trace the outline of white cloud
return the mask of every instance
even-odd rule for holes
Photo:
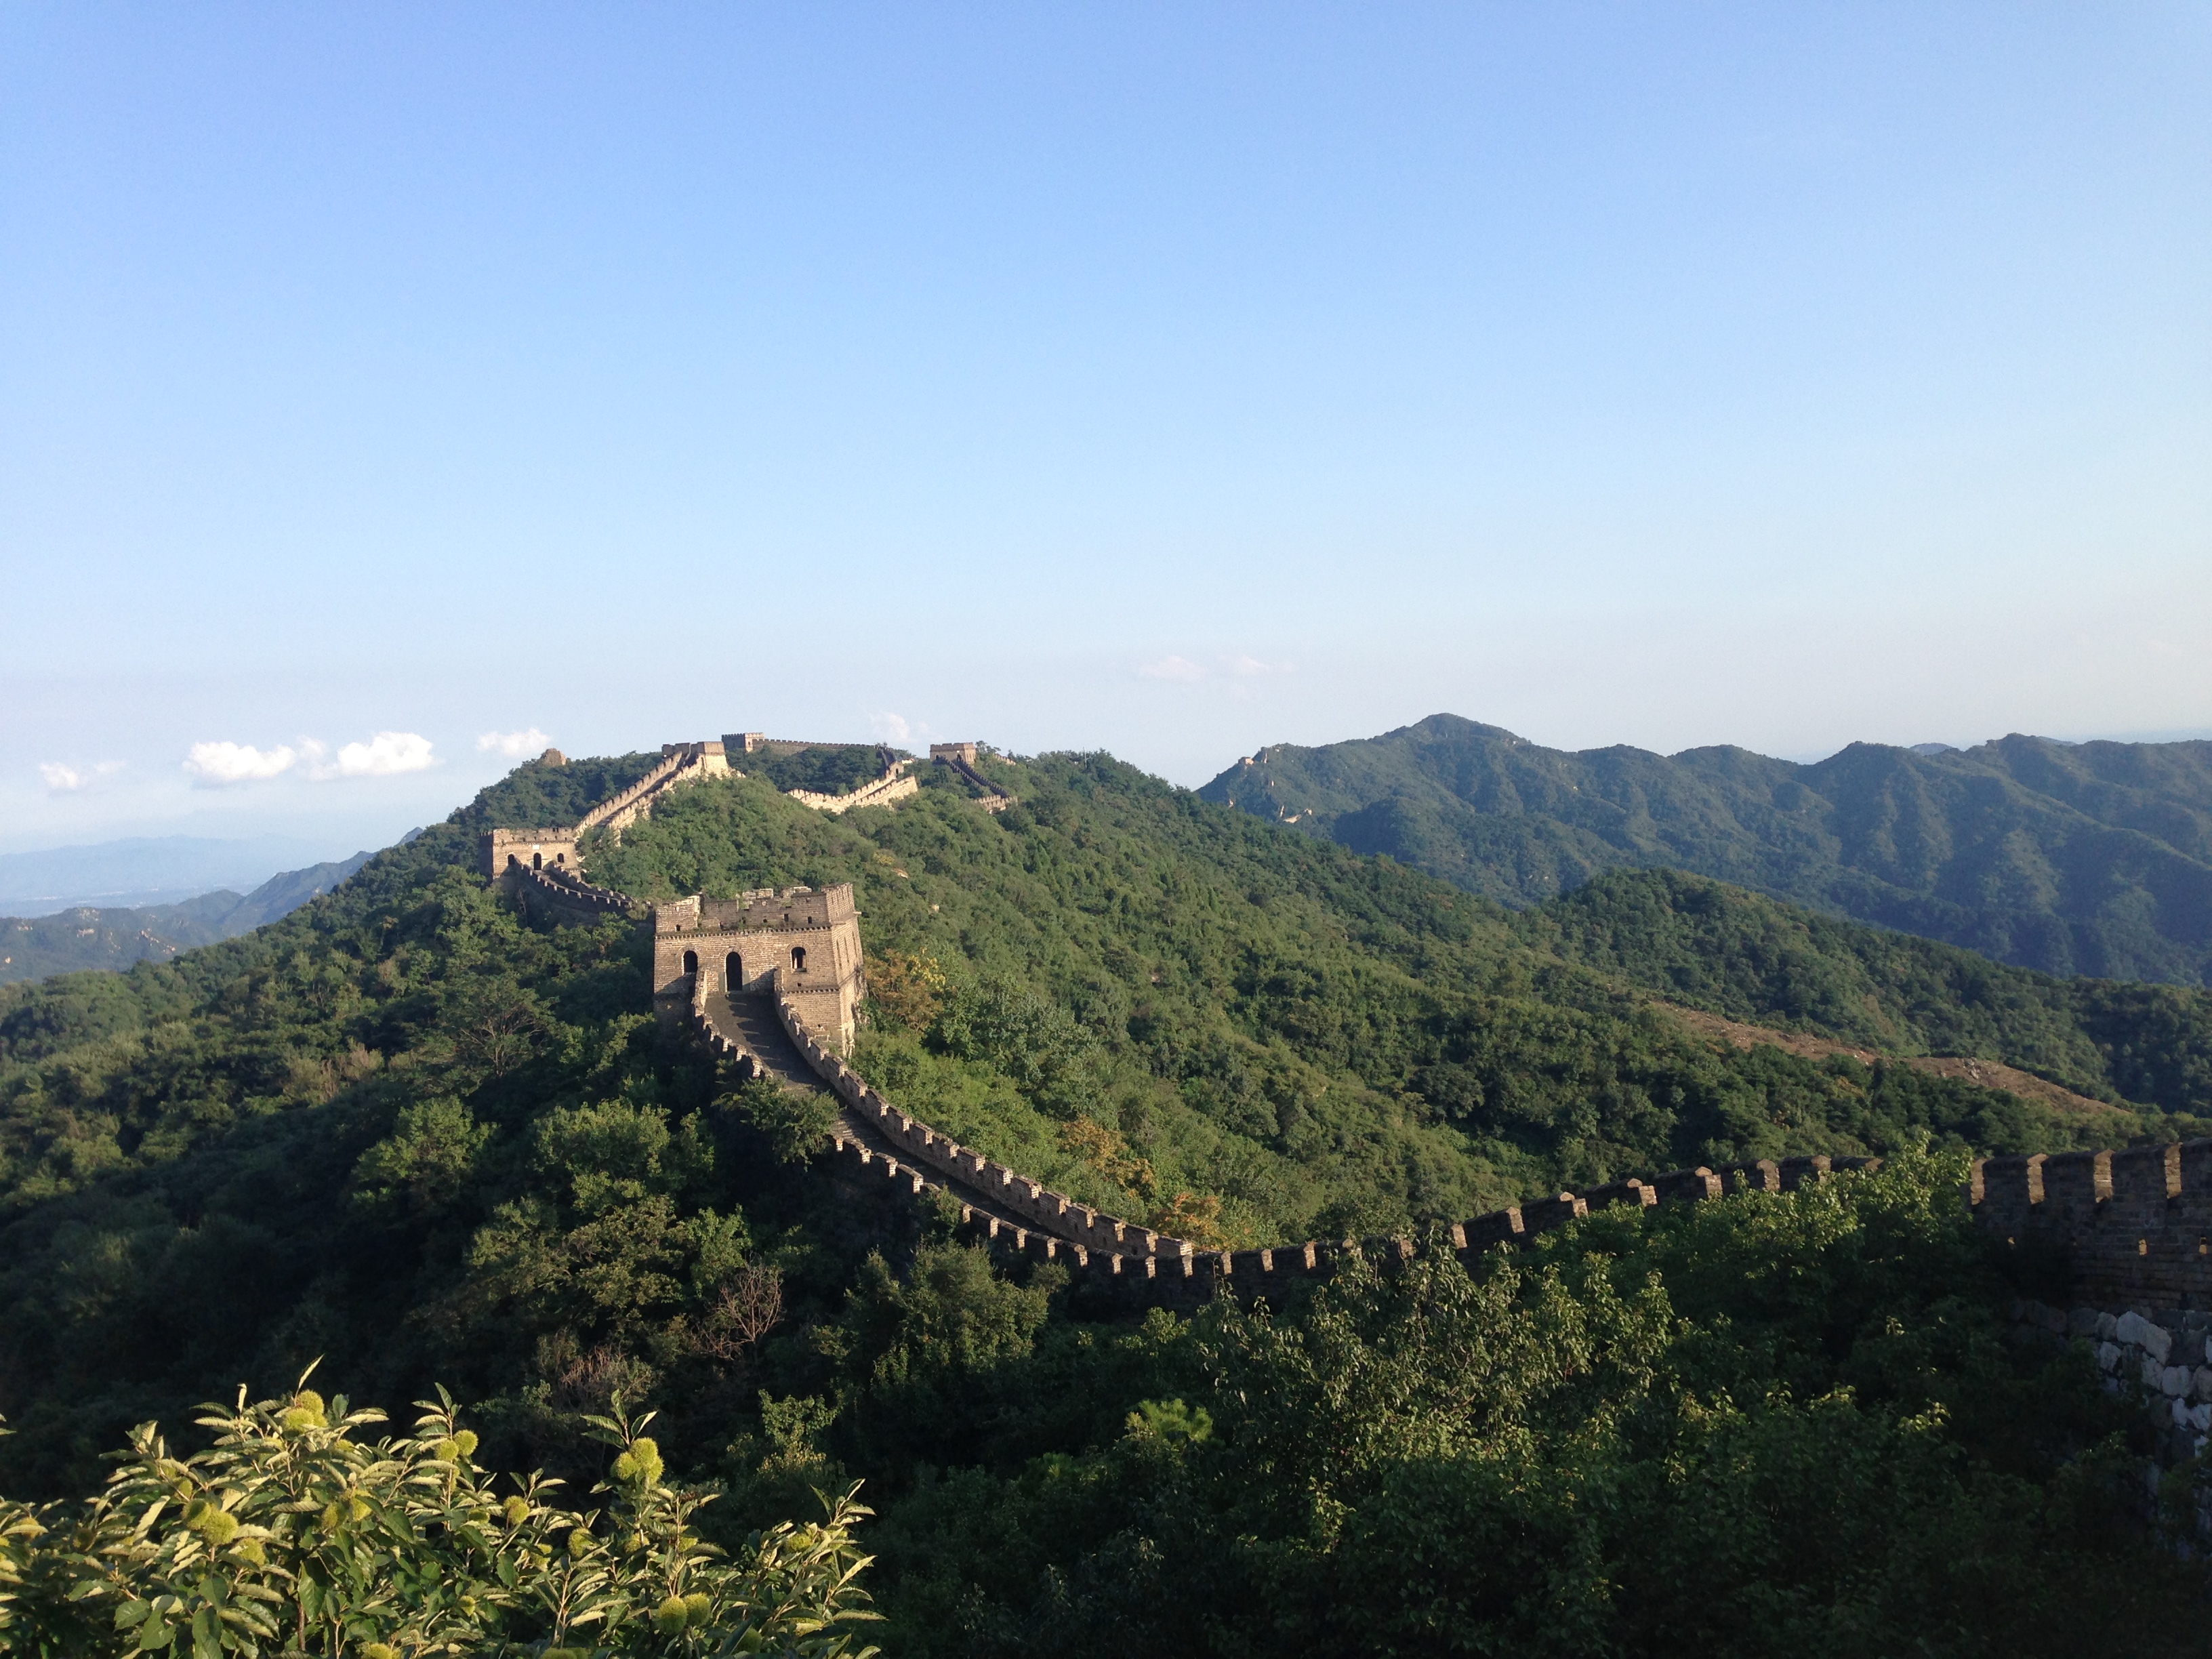
[[[1206,671],[1200,665],[1179,655],[1171,655],[1142,665],[1137,671],[1144,678],[1186,683],[1196,682],[1206,678]]]
[[[38,769],[48,791],[58,793],[81,791],[88,788],[100,779],[119,769],[122,763],[106,762],[86,768],[59,763],[42,763]]]
[[[193,744],[184,766],[204,785],[224,786],[270,780],[303,766],[309,778],[318,781],[351,777],[388,776],[427,769],[436,764],[430,739],[416,733],[385,731],[373,733],[368,741],[344,744],[333,757],[326,743],[304,736],[291,744],[264,749],[225,741]]]
[[[427,769],[435,764],[431,741],[419,734],[386,731],[374,733],[368,743],[349,743],[337,750],[335,764],[317,764],[311,775],[319,781],[337,777],[389,776]]]
[[[917,727],[903,717],[894,713],[878,713],[872,721],[875,733],[879,738],[895,746],[904,747],[915,740],[918,734]]]
[[[481,735],[476,742],[479,752],[496,752],[506,757],[518,759],[541,753],[551,745],[548,734],[533,726],[524,730],[508,732],[489,732]]]
[[[1289,665],[1266,663],[1247,654],[1238,653],[1224,658],[1224,664],[1230,672],[1239,677],[1249,677],[1288,672]]]
[[[284,744],[266,750],[228,741],[198,743],[193,744],[183,766],[207,785],[225,786],[274,778],[292,769],[301,758],[298,750]]]

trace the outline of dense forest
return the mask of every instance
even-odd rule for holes
[[[1271,744],[1206,784],[1201,795],[1370,853],[1386,853],[1513,907],[1532,904],[1570,890],[1600,870],[1616,866],[1681,868],[1825,911],[1968,947],[1999,960],[2048,972],[2200,986],[2212,982],[2212,742],[2068,744],[2018,734],[1966,750],[1854,744],[1817,764],[1797,764],[1723,745],[1663,757],[1625,746],[1570,753],[1547,749],[1500,729],[1442,714],[1375,738],[1316,747]]]
[[[811,1520],[856,1480],[878,1514],[857,1533],[889,1653],[1488,1651],[1884,1653],[2068,1651],[2118,1616],[2145,1637],[2191,1628],[2201,1586],[2143,1522],[2124,1409],[2081,1352],[2021,1351],[2001,1340],[2008,1289],[1982,1254],[1957,1196],[1965,1154],[2191,1133],[2211,1110],[2212,999],[2195,991],[2056,980],[1676,873],[1621,872],[1535,908],[1510,912],[1424,872],[1198,799],[1100,756],[989,762],[1020,802],[993,816],[942,768],[896,810],[813,814],[757,776],[696,784],[588,856],[595,879],[641,896],[852,880],[872,990],[858,1065],[891,1098],[963,1140],[1113,1209],[1223,1243],[1408,1233],[1533,1193],[1683,1164],[1815,1151],[1888,1154],[1881,1174],[1639,1218],[1600,1215],[1518,1259],[1344,1275],[1301,1304],[1100,1323],[1076,1317],[1054,1267],[995,1264],[937,1212],[857,1203],[815,1170],[810,1145],[652,1018],[642,939],[629,924],[535,928],[472,872],[479,829],[568,822],[653,763],[647,755],[528,767],[281,922],[171,962],[0,990],[0,1489],[40,1502],[92,1492],[137,1423],[202,1449],[195,1407],[246,1387],[281,1422],[302,1373],[392,1411],[450,1389],[488,1493],[503,1472],[544,1471],[572,1509],[645,1491],[607,1426],[648,1408],[672,1492],[717,1486],[691,1526],[757,1577],[761,1528]],[[2002,1060],[2076,1092],[2081,1110],[1916,1067],[1931,1052]],[[1836,1036],[1857,1055],[1717,1042],[1680,1010]],[[635,1650],[706,1651],[711,1628],[643,1621]],[[548,1627],[520,1602],[483,1627],[543,1645]]]

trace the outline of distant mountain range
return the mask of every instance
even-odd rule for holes
[[[1316,747],[1273,744],[1224,771],[1199,791],[1206,798],[1419,867],[1507,904],[1522,908],[1576,888],[1607,866],[1673,867],[1712,877],[1835,914],[1968,947],[1999,960],[2048,972],[2203,986],[2212,981],[2212,741],[2069,744],[2017,734],[1966,750],[1856,744],[1818,763],[1798,764],[1723,745],[1662,756],[1626,746],[1572,752],[1547,749],[1498,727],[1443,714],[1378,737]]]
[[[21,917],[46,915],[66,908],[161,906],[177,903],[222,889],[246,893],[277,874],[314,864],[332,849],[329,846],[283,835],[228,839],[184,836],[127,838],[106,842],[0,854],[0,913]]]
[[[166,961],[185,949],[241,935],[291,912],[318,895],[330,890],[367,862],[373,854],[364,850],[347,859],[279,873],[243,896],[227,890],[204,893],[178,903],[112,908],[80,906],[33,917],[0,917],[0,984],[87,969],[121,969],[143,960]]]

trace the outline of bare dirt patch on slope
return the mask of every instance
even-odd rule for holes
[[[1901,1056],[1888,1054],[1802,1032],[1791,1032],[1736,1021],[1662,1000],[1653,1005],[1696,1032],[1745,1050],[1765,1043],[1802,1057],[1818,1060],[1844,1054],[1869,1066],[1878,1063],[1901,1065],[1926,1073],[1960,1079],[1978,1086],[2006,1091],[2035,1102],[2075,1122],[2090,1123],[2130,1118],[2124,1109],[2079,1094],[2014,1066],[1992,1060],[1952,1056]]]

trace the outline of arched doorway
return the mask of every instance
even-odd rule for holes
[[[532,854],[532,869],[542,869],[544,861],[542,854]]]
[[[683,964],[684,973],[688,976],[696,976],[698,970],[698,957],[695,951],[686,950],[683,957]]]
[[[744,988],[744,975],[740,953],[735,950],[726,954],[725,980],[726,991],[732,994],[739,993]]]
[[[805,947],[793,946],[791,952],[793,970],[796,973],[805,973],[806,965],[806,952]]]

